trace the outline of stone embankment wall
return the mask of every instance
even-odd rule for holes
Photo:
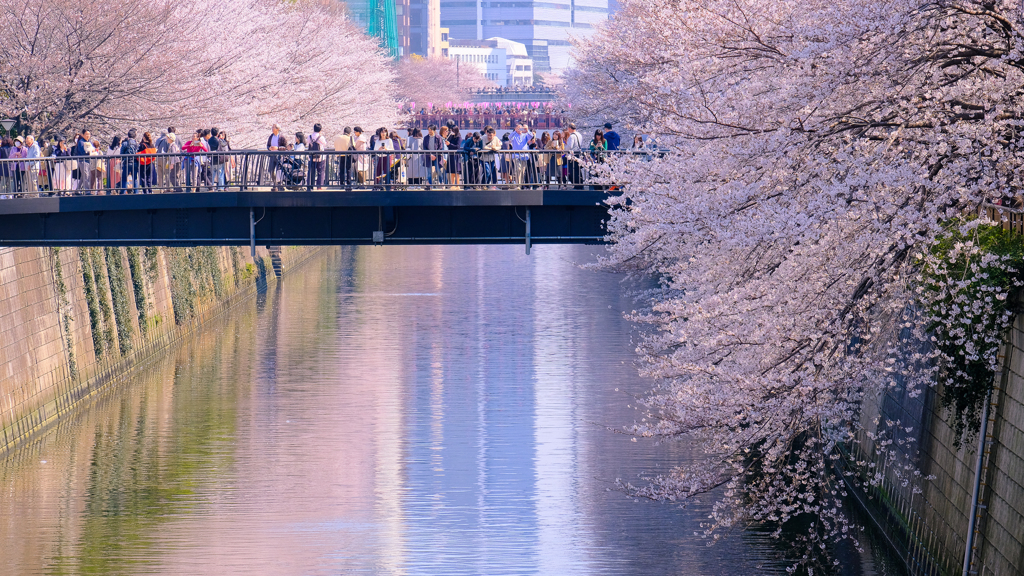
[[[133,368],[162,351],[235,299],[249,296],[276,279],[276,275],[319,251],[315,248],[259,248],[254,262],[246,249],[230,247],[158,248],[93,247],[89,248],[0,248],[0,456],[55,422],[110,383],[127,376]]]
[[[865,422],[881,435],[860,445],[868,448],[856,455],[866,465],[861,470],[879,471],[884,477],[880,487],[858,492],[874,522],[878,523],[911,574],[962,575],[979,446],[983,454],[971,574],[988,575],[1024,574],[1024,315],[1018,315],[1003,350],[1003,370],[997,377],[989,406],[987,431],[983,439],[975,435],[957,447],[948,414],[942,405],[942,389],[929,390],[914,398],[896,388],[865,409]],[[905,463],[917,467],[923,475],[934,479],[903,482]]]

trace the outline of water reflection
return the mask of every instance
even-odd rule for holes
[[[536,247],[528,258],[520,247],[452,247],[338,249],[274,286],[259,301],[243,304],[170,356],[155,363],[135,380],[0,464],[0,573],[11,574],[751,574],[779,571],[772,544],[758,532],[739,532],[711,549],[694,535],[709,503],[676,506],[635,501],[608,489],[615,478],[635,479],[691,457],[688,446],[636,444],[603,428],[633,421],[629,395],[646,389],[632,365],[631,327],[620,315],[631,303],[622,298],[619,277],[577,268],[572,262],[589,258],[589,247]]]

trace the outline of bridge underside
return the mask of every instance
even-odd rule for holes
[[[198,194],[172,194],[9,199],[0,201],[0,246],[103,246],[288,245],[449,244],[602,243],[609,209],[602,204],[607,192],[588,190],[463,190],[422,192],[404,191],[368,191],[218,192]]]

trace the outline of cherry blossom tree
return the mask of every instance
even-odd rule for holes
[[[749,522],[773,522],[780,527],[797,518],[813,517],[806,537],[816,544],[852,536],[841,503],[847,492],[836,471],[847,469],[848,449],[860,438],[880,438],[901,423],[862,423],[861,404],[898,385],[915,394],[943,377],[958,361],[957,354],[927,346],[938,307],[955,326],[966,325],[978,310],[957,299],[964,287],[932,250],[954,228],[961,240],[970,238],[978,222],[957,219],[984,201],[1014,194],[1020,187],[1024,23],[1018,2],[961,0],[836,0],[625,0],[614,20],[577,46],[578,69],[567,73],[566,92],[575,114],[595,125],[611,118],[629,130],[655,135],[672,153],[612,163],[609,176],[628,184],[609,225],[614,244],[604,265],[660,278],[659,289],[641,295],[644,306],[633,315],[653,328],[639,346],[644,373],[659,383],[646,401],[653,417],[632,430],[640,436],[699,438],[708,456],[704,465],[680,468],[632,490],[649,497],[675,499],[721,490],[708,532]],[[995,367],[995,348],[1010,315],[1001,312],[995,321],[965,330],[952,327],[968,360]],[[974,271],[1006,270],[998,258],[986,260],[967,239],[954,248],[955,260],[979,263]],[[916,470],[901,461],[886,471],[912,480]],[[1009,287],[988,295],[1002,302]]]
[[[385,54],[349,20],[336,2],[260,0],[174,2],[166,0],[0,0],[0,25],[9,33],[0,47],[0,92],[8,112],[24,112],[38,133],[47,134],[70,131],[89,124],[94,132],[122,130],[129,126],[218,125],[231,130],[236,140],[255,142],[271,122],[294,123],[308,130],[315,121],[328,126],[356,123],[387,124],[399,120],[393,74]]]
[[[468,99],[470,91],[479,88],[494,86],[495,84],[484,77],[474,65],[458,65],[456,61],[443,58],[422,58],[415,55],[398,63],[397,72],[400,98],[404,102],[416,102],[418,108],[426,107],[428,102],[440,107],[449,101],[460,104]]]

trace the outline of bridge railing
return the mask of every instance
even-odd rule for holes
[[[244,151],[200,153],[68,156],[0,160],[0,199],[26,197],[117,194],[192,193],[223,191],[344,190],[374,189],[387,190],[456,188],[461,189],[500,189],[537,188],[574,189],[603,185],[597,181],[601,165],[614,155],[633,154],[629,151],[606,152],[520,151],[505,150],[494,152],[384,150],[380,151],[308,151],[298,152]]]

